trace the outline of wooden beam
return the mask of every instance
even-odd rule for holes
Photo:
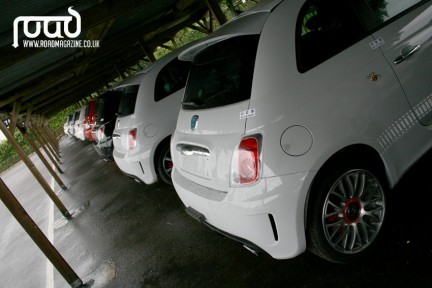
[[[21,102],[19,101],[15,101],[13,107],[12,114],[11,114],[9,130],[10,130],[13,135],[14,133],[17,125],[18,117],[20,112]]]
[[[48,162],[35,143],[28,133],[26,128],[19,125],[17,126],[24,138],[30,145],[33,149],[42,162],[46,168],[50,173],[55,180],[60,186],[64,191],[68,188],[66,186],[51,166]]]
[[[227,21],[226,17],[225,16],[218,3],[218,1],[214,0],[205,0],[206,3],[209,9],[214,16],[219,25],[220,26],[226,23]]]
[[[57,270],[70,285],[75,288],[83,287],[87,287],[61,255],[28,214],[0,177],[0,199],[5,205],[18,222],[41,250]]]
[[[33,175],[48,195],[62,214],[66,219],[71,219],[71,215],[69,212],[60,200],[47,182],[28,156],[26,154],[4,123],[3,121],[0,121],[0,129],[14,149],[23,161]]]

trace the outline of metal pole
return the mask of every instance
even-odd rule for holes
[[[14,137],[6,126],[3,121],[0,121],[0,129],[3,133],[26,165],[48,195],[65,218],[69,219],[73,218],[69,212],[46,181],[30,159],[21,147],[16,141]]]
[[[35,152],[39,157],[47,169],[51,174],[55,180],[60,186],[63,190],[67,189],[66,185],[65,185],[48,162],[37,146],[28,134],[25,128],[24,128],[19,125],[17,127],[23,136],[31,146]]]
[[[73,288],[85,287],[82,281],[66,261],[51,243],[28,214],[10,190],[0,177],[0,198],[11,213],[49,260],[58,271]]]

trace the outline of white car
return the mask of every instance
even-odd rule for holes
[[[201,42],[181,53],[178,58],[192,63],[176,128],[171,144],[171,152],[174,164],[172,175],[173,183],[188,213],[209,227],[242,243],[250,250],[263,251],[278,259],[293,258],[308,249],[332,262],[351,262],[367,256],[377,243],[387,216],[387,197],[405,172],[432,147],[432,25],[431,1],[402,1],[394,0],[378,1],[354,0],[318,1],[292,0],[288,1],[266,1],[227,24]]]
[[[84,132],[85,124],[85,119],[88,112],[88,105],[84,105],[80,107],[80,108],[76,110],[77,114],[76,113],[77,117],[74,122],[74,136],[82,141],[84,141],[86,140]]]
[[[171,184],[171,173],[172,165],[169,146],[171,135],[174,131],[190,64],[177,60],[178,52],[173,52],[166,56],[114,89],[123,92],[113,135],[113,142],[114,146],[113,157],[116,163],[122,172],[140,182],[151,184],[156,182],[159,178],[165,182]]]

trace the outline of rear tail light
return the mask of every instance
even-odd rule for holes
[[[97,135],[99,143],[101,141],[102,141],[104,134],[104,126],[101,126],[98,130],[98,135]]]
[[[241,140],[239,144],[234,152],[232,166],[232,180],[233,184],[251,184],[258,180],[260,173],[260,137],[249,137]]]
[[[132,129],[134,130],[130,130],[128,134],[128,146],[129,150],[132,150],[136,148],[136,129]]]

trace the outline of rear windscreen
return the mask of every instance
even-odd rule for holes
[[[121,116],[125,116],[130,115],[134,113],[136,100],[139,87],[139,85],[132,85],[128,86],[124,86],[116,89],[115,91],[119,91],[123,93],[122,94],[118,111],[118,115]]]
[[[109,91],[102,95],[99,99],[98,98],[96,110],[97,118],[96,123],[99,125],[115,118],[115,115],[118,111],[121,94],[121,92]]]
[[[231,104],[250,99],[253,73],[259,35],[249,35],[231,38],[212,45],[198,52],[194,57],[186,88],[185,94],[182,105],[184,109],[188,110],[212,108]]]

